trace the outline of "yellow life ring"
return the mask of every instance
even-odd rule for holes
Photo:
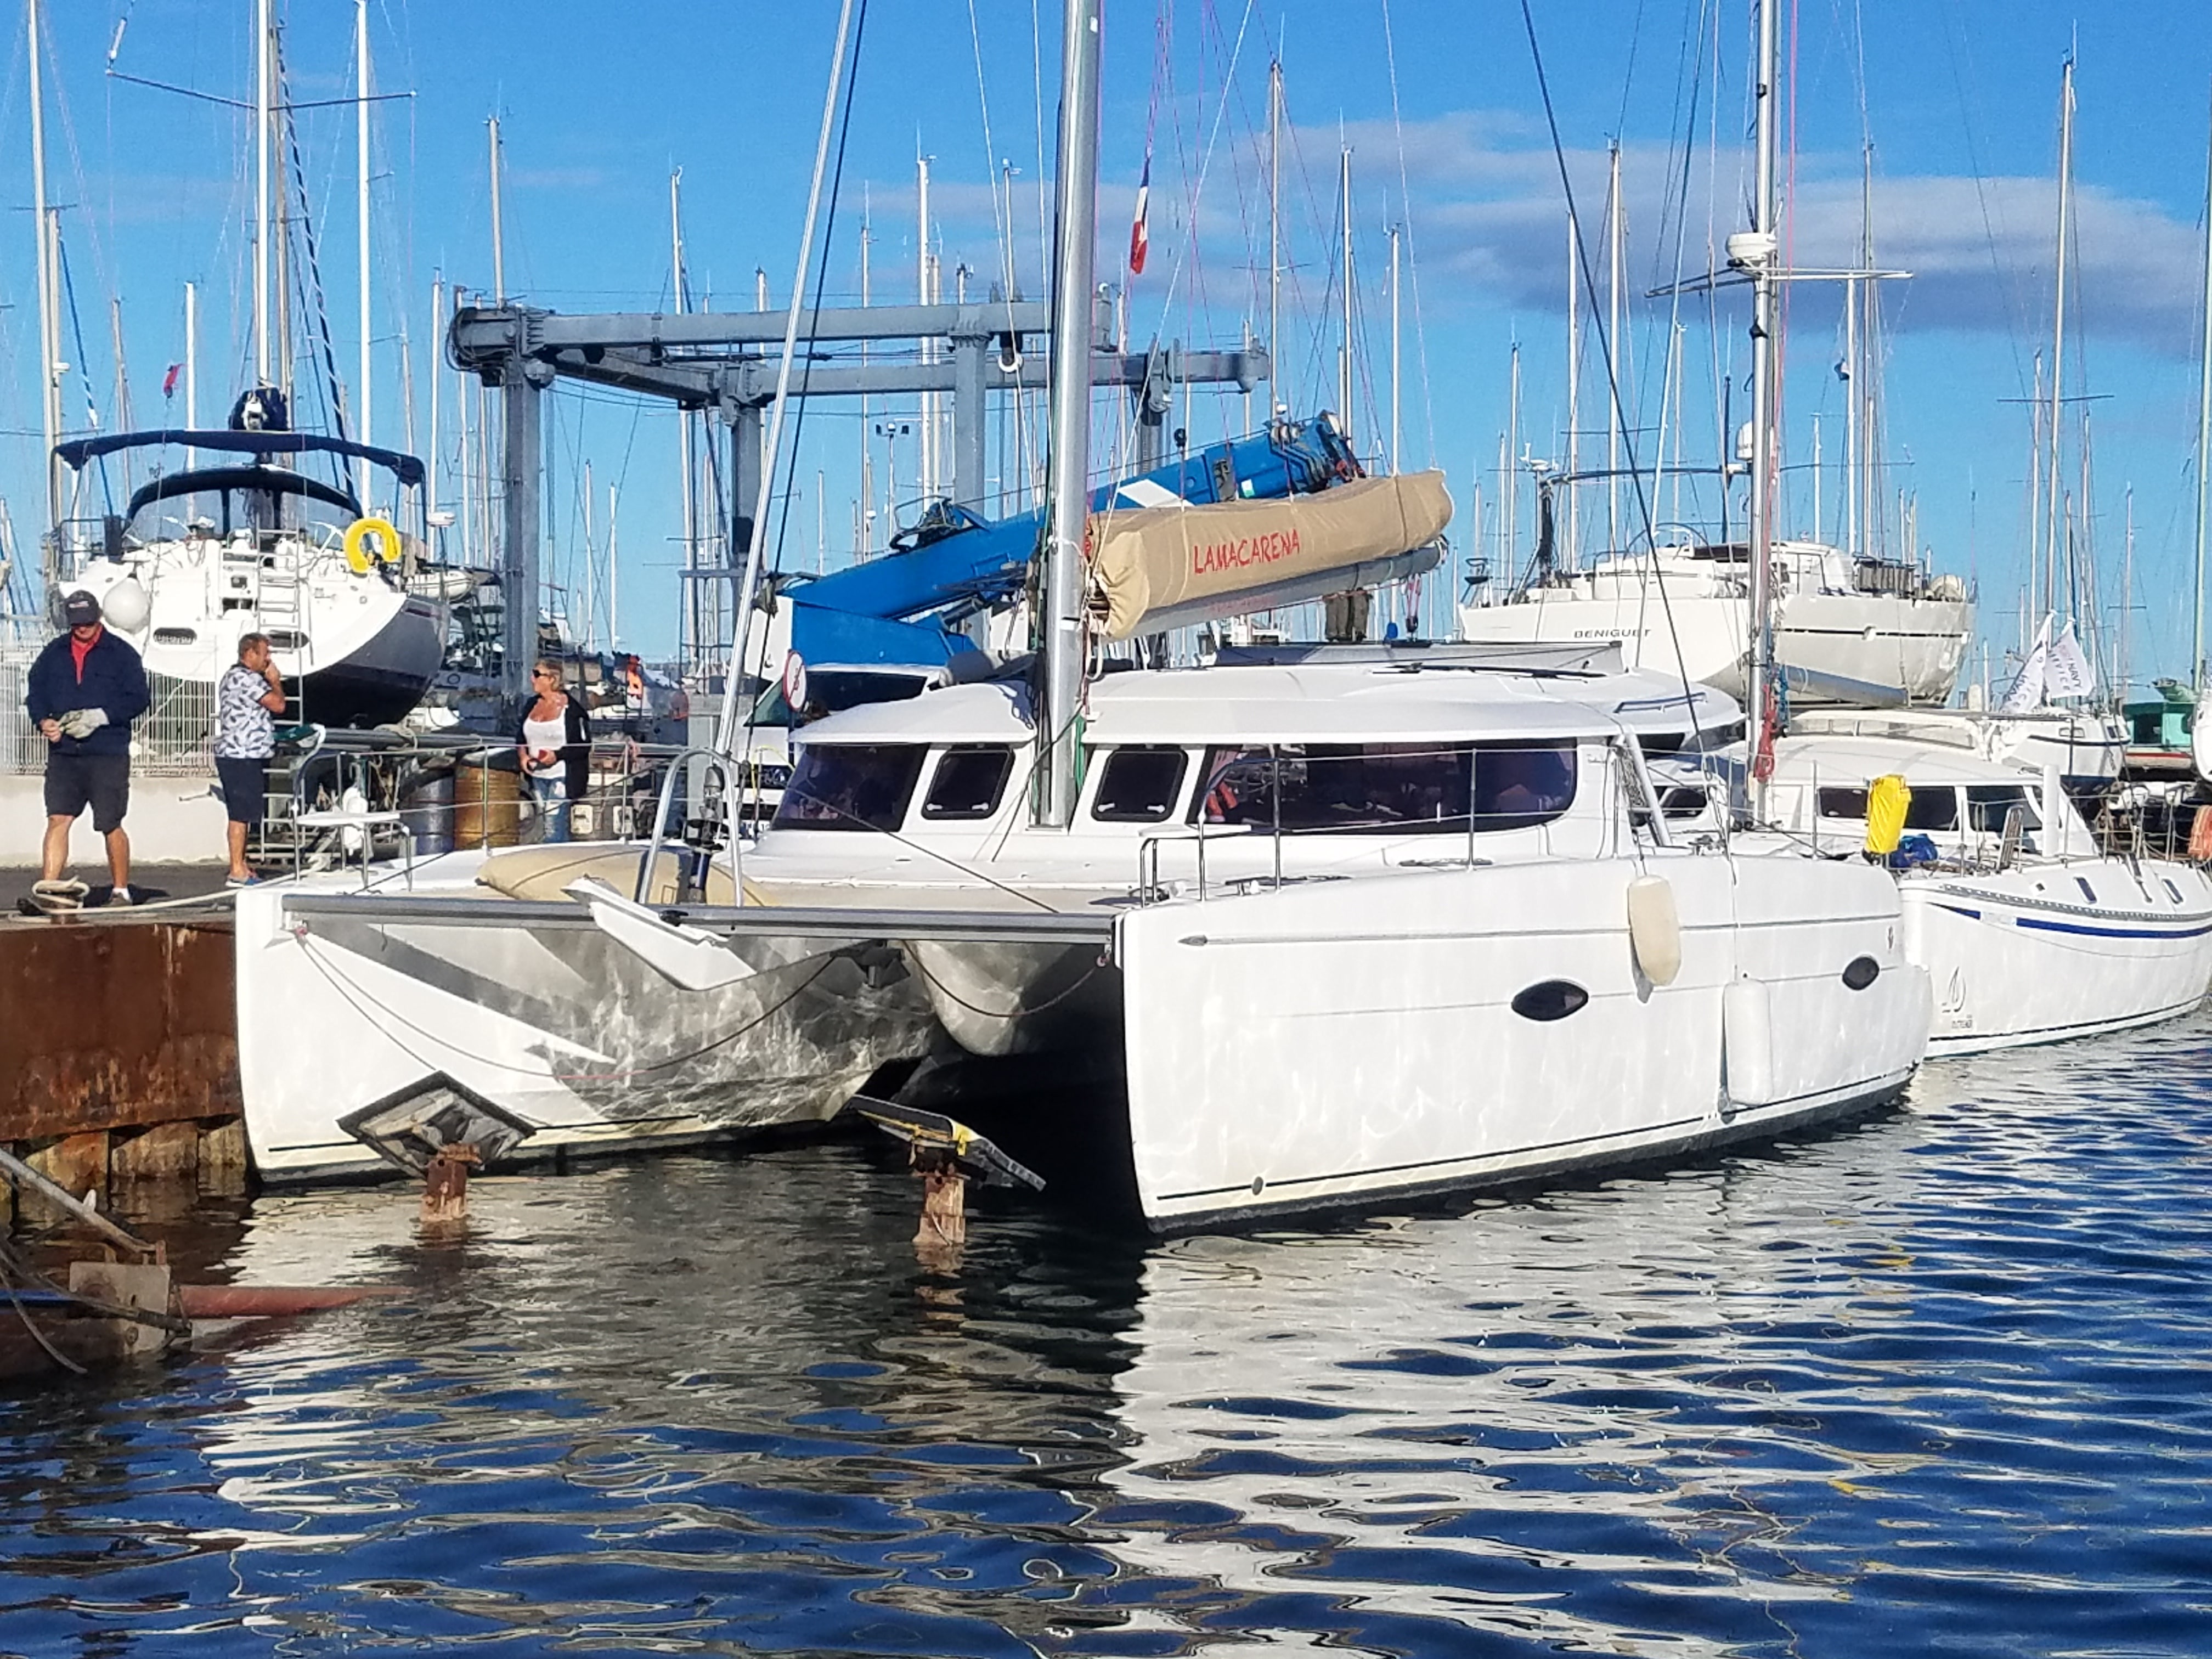
[[[403,554],[398,532],[390,521],[380,517],[364,516],[355,520],[344,532],[343,549],[349,567],[356,575],[368,575],[376,560],[387,563],[398,562]],[[372,537],[376,538],[374,556],[371,553],[368,544]]]

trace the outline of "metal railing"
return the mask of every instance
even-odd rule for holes
[[[696,772],[698,783],[696,798],[725,806],[721,817],[690,816],[690,798],[684,802],[688,812],[677,843],[686,854],[678,865],[675,904],[686,904],[704,890],[708,862],[728,833],[736,769],[728,756],[710,746],[690,746],[678,752],[668,767],[657,798],[647,850],[641,860],[632,899],[641,904],[648,903],[667,837],[669,813],[677,799],[678,785]],[[734,842],[732,838],[734,895],[742,902],[743,887],[736,879]]]

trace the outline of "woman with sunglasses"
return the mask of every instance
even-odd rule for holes
[[[591,735],[589,718],[580,702],[564,688],[559,664],[541,659],[532,670],[532,696],[526,703],[516,738],[522,771],[538,809],[538,842],[568,842],[572,803],[584,798],[587,791]]]

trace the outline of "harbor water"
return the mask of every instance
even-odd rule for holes
[[[890,1147],[854,1141],[479,1182],[465,1231],[426,1236],[404,1187],[264,1197],[164,1228],[198,1277],[398,1285],[405,1294],[217,1344],[151,1366],[0,1397],[0,1653],[374,1652],[1184,1655],[1273,1649],[1380,1655],[2158,1656],[2212,1651],[2212,1023],[2202,1018],[2133,1036],[1928,1067],[1903,1107],[1842,1130],[1647,1175],[1310,1225],[1154,1242],[1030,1196],[983,1195],[959,1258],[916,1258],[915,1185]]]

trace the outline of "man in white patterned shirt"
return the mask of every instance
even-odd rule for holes
[[[227,886],[251,885],[257,878],[245,858],[249,829],[262,823],[265,811],[267,766],[275,749],[273,716],[284,711],[286,699],[281,678],[274,666],[269,638],[259,632],[240,636],[238,659],[219,679],[216,690],[215,758],[226,805],[229,868]]]

